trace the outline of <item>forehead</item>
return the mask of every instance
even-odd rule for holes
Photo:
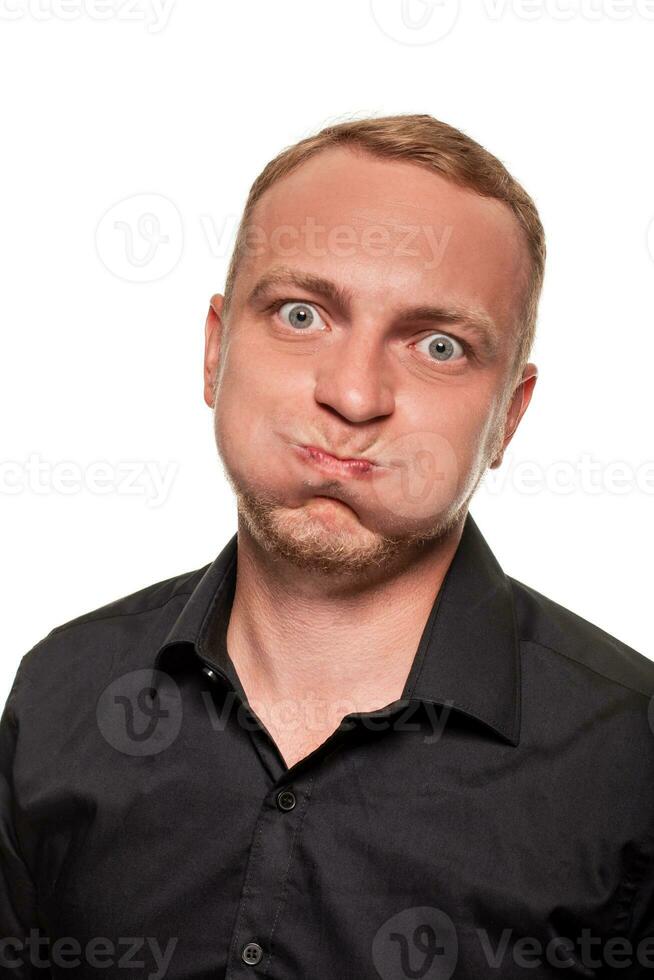
[[[511,329],[521,308],[529,272],[529,259],[524,235],[513,213],[503,202],[476,194],[417,164],[376,158],[367,153],[341,147],[322,151],[268,189],[256,205],[250,223],[252,246],[243,263],[242,277],[248,289],[270,268],[282,264],[331,278],[359,298],[361,303],[374,302],[381,313],[405,306],[408,294],[417,302],[442,301],[463,304],[485,311],[500,328]]]

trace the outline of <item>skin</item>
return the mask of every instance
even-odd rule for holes
[[[528,255],[521,229],[506,204],[474,194],[414,164],[379,159],[346,147],[325,150],[267,190],[255,209],[253,244],[241,261],[227,317],[222,294],[213,295],[205,325],[204,399],[214,412],[216,442],[225,472],[237,498],[239,546],[237,584],[227,637],[228,649],[251,706],[273,737],[289,766],[320,744],[348,712],[375,710],[399,698],[430,610],[457,548],[471,497],[488,467],[497,467],[531,399],[538,369],[530,362],[516,379],[513,360],[528,269]],[[448,320],[409,319],[407,307],[459,306],[486,314],[495,333],[495,350],[485,352],[475,335]],[[279,267],[328,279],[351,295],[343,308],[314,289],[277,285],[252,303],[249,295],[262,276]],[[365,456],[380,463],[365,479],[325,472],[303,459],[294,444],[321,446],[341,457]],[[445,338],[446,359],[436,358],[431,342]],[[307,230],[307,215],[324,230],[321,238]],[[304,310],[306,326],[299,326],[298,310]]]

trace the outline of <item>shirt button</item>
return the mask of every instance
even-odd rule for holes
[[[202,668],[203,673],[212,681],[214,681],[217,679],[217,675],[212,669],[205,665]]]
[[[259,963],[263,955],[262,947],[257,942],[250,942],[243,947],[241,956],[244,962],[249,965],[255,965]]]
[[[277,804],[280,809],[286,811],[292,810],[296,804],[296,798],[294,793],[289,790],[284,790],[277,794]]]

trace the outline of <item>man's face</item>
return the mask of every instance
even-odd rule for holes
[[[416,166],[337,148],[322,152],[266,191],[255,209],[247,253],[241,261],[227,320],[223,316],[222,296],[213,297],[206,327],[205,400],[215,407],[216,440],[227,475],[236,493],[240,518],[261,545],[305,567],[353,573],[386,562],[446,533],[456,525],[485,470],[500,456],[528,404],[536,377],[535,365],[528,365],[516,389],[508,386],[528,268],[526,246],[514,216],[503,203],[480,196]],[[317,447],[340,458],[365,457],[376,464],[366,469],[335,465],[302,447]],[[476,331],[467,318],[482,325]]]

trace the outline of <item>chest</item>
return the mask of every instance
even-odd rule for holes
[[[338,723],[334,725],[317,725],[313,727],[292,724],[268,719],[264,727],[289,770],[321,746],[336,730]]]

